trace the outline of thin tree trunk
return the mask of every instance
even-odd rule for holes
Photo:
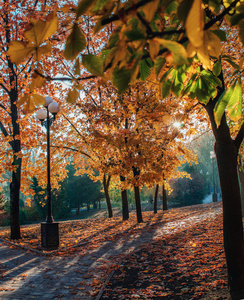
[[[108,176],[108,179],[106,179],[106,174],[104,174],[103,179],[103,184],[105,196],[106,201],[108,210],[108,217],[111,218],[113,217],[113,214],[111,202],[108,189],[109,189],[109,185],[111,177],[112,176]]]
[[[77,207],[76,214],[79,215],[80,211],[80,204],[78,202]]]
[[[17,91],[13,88],[10,93],[11,107],[11,114],[13,133],[12,132],[13,139],[12,143],[13,155],[13,162],[12,164],[15,169],[12,173],[12,181],[10,185],[10,217],[11,235],[11,239],[20,239],[21,236],[20,233],[19,206],[20,195],[21,173],[21,164],[22,160],[19,155],[21,150],[21,144],[19,138],[20,130],[18,120],[18,113],[17,109],[16,104],[18,97]]]
[[[12,180],[10,186],[10,215],[11,239],[19,239],[21,238],[20,229],[19,208],[20,192],[20,184],[21,164],[21,159],[15,157],[15,154],[14,156],[16,159],[13,164],[17,169],[15,169],[17,170],[12,172]]]
[[[158,202],[157,204],[158,195],[159,185],[157,184],[155,189],[154,202],[154,214],[157,214],[157,206]]]
[[[141,206],[140,195],[139,186],[134,186],[135,201],[136,207],[137,221],[138,223],[142,223],[143,222]],[[133,173],[135,178],[139,176],[140,174],[140,170],[138,168],[134,167],[133,168]]]
[[[163,182],[162,189],[162,196],[163,200],[162,198],[163,202],[163,209],[164,211],[168,210],[167,199],[167,195],[165,187],[165,185]]]
[[[127,194],[127,190],[121,190],[122,204],[122,214],[123,220],[128,220],[129,218],[129,208]],[[121,176],[120,175],[120,179],[123,183],[125,181],[125,177]]]

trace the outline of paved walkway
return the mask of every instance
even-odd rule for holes
[[[8,246],[0,243],[0,270],[3,270],[0,283],[0,300],[10,299],[23,300],[36,299],[40,300],[49,299],[60,299],[58,300],[76,299],[84,300],[99,299],[98,292],[102,287],[114,266],[120,263],[124,256],[141,246],[151,242],[156,239],[164,235],[173,234],[186,229],[198,223],[207,218],[211,219],[217,217],[215,216],[223,211],[219,206],[214,209],[209,211],[205,210],[200,213],[192,214],[186,218],[162,224],[158,227],[141,234],[136,234],[120,238],[115,241],[103,241],[99,247],[92,249],[92,244],[87,248],[85,253],[82,247],[76,249],[75,252],[67,256],[59,256],[51,257],[41,256],[28,251],[12,249]]]

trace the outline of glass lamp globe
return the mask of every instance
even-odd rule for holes
[[[39,120],[42,121],[46,119],[47,115],[47,111],[44,109],[40,109],[38,110],[36,115]]]
[[[51,97],[47,96],[46,98],[45,96],[45,105],[43,106],[48,107],[49,104],[53,102],[53,99]]]
[[[56,102],[51,102],[48,106],[49,113],[50,112],[53,114],[57,114],[59,112],[60,108],[58,103]]]

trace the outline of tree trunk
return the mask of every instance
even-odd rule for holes
[[[129,219],[129,210],[128,201],[127,194],[127,190],[121,190],[122,202],[122,213],[123,219],[124,221]]]
[[[237,168],[237,153],[236,148],[233,142],[226,144],[216,141],[215,147],[220,179],[222,196],[223,206],[224,237],[224,245],[227,263],[228,273],[228,282],[233,299],[244,299],[244,251],[243,228],[242,221],[241,200]]]
[[[244,299],[244,245],[243,230],[241,206],[241,199],[237,166],[237,157],[240,145],[243,139],[243,131],[238,134],[235,140],[232,140],[226,118],[224,113],[219,127],[216,126],[213,110],[217,99],[221,95],[221,91],[219,91],[218,96],[205,107],[209,115],[215,139],[215,150],[221,187],[223,207],[224,243],[228,273],[228,281],[229,289],[233,299]]]
[[[80,211],[80,204],[79,203],[77,204],[76,215],[79,215]]]
[[[158,195],[159,185],[157,184],[155,189],[154,202],[154,214],[157,214],[157,203]]]
[[[19,208],[20,192],[20,184],[21,164],[21,159],[16,157],[16,155],[14,155],[14,160],[13,165],[18,169],[15,169],[17,170],[12,172],[12,180],[10,186],[10,215],[11,239],[19,239],[21,238],[20,229]]]
[[[135,200],[136,207],[137,221],[138,223],[142,223],[143,222],[141,206],[140,195],[139,186],[136,186],[135,184],[134,188]],[[134,167],[133,168],[133,173],[135,178],[139,176],[140,174],[140,170],[138,168]]]
[[[99,199],[99,210],[101,210],[101,199]]]
[[[141,208],[140,195],[139,187],[138,186],[134,186],[135,200],[136,207],[137,221],[138,223],[142,223],[143,221]]]
[[[165,187],[165,184],[163,184],[162,187],[162,195],[163,205],[163,209],[164,211],[168,210],[167,199],[167,195]]]
[[[104,174],[103,180],[103,184],[105,196],[106,201],[108,210],[108,217],[111,218],[113,217],[112,207],[110,198],[108,188],[109,188],[110,178],[111,178],[109,175],[107,180],[106,178],[106,174]]]
[[[19,155],[21,150],[21,144],[19,138],[20,130],[18,120],[18,113],[16,105],[16,102],[18,98],[17,91],[13,89],[10,93],[11,105],[11,114],[13,133],[12,150],[13,148],[13,162],[12,164],[15,169],[12,173],[12,181],[10,185],[10,219],[11,235],[11,239],[20,239],[21,236],[20,233],[19,206],[20,195],[21,173],[21,164],[22,160]]]
[[[129,208],[127,194],[127,190],[121,190],[122,204],[122,216],[124,221],[129,219]],[[120,175],[120,179],[123,183],[125,181],[125,177],[121,176]]]

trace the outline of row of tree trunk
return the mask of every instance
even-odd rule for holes
[[[109,185],[111,177],[108,175],[104,174],[103,181],[104,193],[108,211],[108,217],[111,218],[113,217],[113,213],[110,196],[109,193]],[[143,222],[140,194],[140,189],[138,186],[134,186],[135,203],[136,207],[137,221],[139,223]],[[121,189],[122,209],[122,217],[123,221],[124,221],[129,219],[129,206],[127,194],[127,190],[123,189],[122,191]],[[168,210],[167,199],[167,194],[164,183],[162,186],[163,208],[163,210]],[[154,202],[154,212],[156,215],[157,211],[158,201],[158,197],[159,185],[157,184],[155,189]],[[120,180],[122,183],[125,181],[125,177],[121,176],[120,175]],[[139,171],[135,170],[134,173],[135,176],[139,176]]]

